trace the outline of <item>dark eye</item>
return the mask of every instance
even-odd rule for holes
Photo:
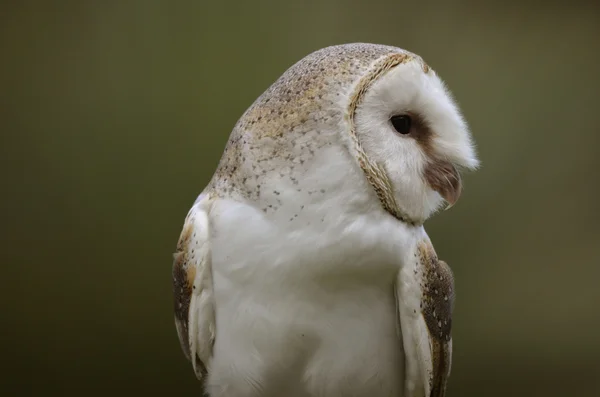
[[[402,134],[406,134],[410,133],[411,129],[411,126],[412,122],[410,116],[404,115],[395,115],[397,116],[392,116],[390,120],[393,126],[398,133]]]

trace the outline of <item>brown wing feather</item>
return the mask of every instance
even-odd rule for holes
[[[444,397],[446,392],[446,386],[450,372],[452,356],[452,340],[451,336],[452,316],[454,301],[454,278],[450,267],[443,261],[439,260],[431,244],[424,244],[420,250],[423,269],[423,279],[422,312],[429,334],[431,348],[432,370],[430,381],[430,397]]]
[[[177,246],[172,267],[175,322],[180,343],[185,356],[192,362],[196,374],[199,379],[205,379],[207,373],[206,363],[212,353],[212,346],[214,339],[214,310],[212,298],[212,280],[210,268],[210,257],[207,207],[211,204],[206,196],[201,195],[187,215]]]
[[[188,222],[186,222],[177,245],[177,250],[174,257],[172,273],[173,277],[174,311],[177,330],[182,349],[186,357],[190,360],[189,331],[189,312],[195,276],[195,267],[189,265],[187,251],[187,247],[192,229],[192,225]]]

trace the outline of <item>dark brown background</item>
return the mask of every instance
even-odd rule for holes
[[[600,362],[600,262],[596,249],[599,241],[600,141],[600,11],[584,2],[496,3],[469,1],[412,2],[394,1],[225,2],[179,1],[66,1],[58,2],[8,2],[0,7],[0,171],[4,187],[0,224],[2,228],[2,384],[20,395],[64,394],[71,395],[199,395],[198,384],[178,345],[171,309],[171,256],[186,212],[214,170],[232,126],[251,102],[294,62],[310,52],[327,45],[358,41],[391,44],[417,52],[445,79],[457,98],[478,142],[483,169],[467,177],[465,194],[456,207],[427,223],[438,253],[454,268],[458,290],[454,334],[455,357],[449,396],[590,396],[599,393]]]

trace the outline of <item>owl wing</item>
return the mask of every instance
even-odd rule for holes
[[[438,259],[430,242],[426,241],[418,246],[414,266],[408,264],[399,273],[395,289],[397,298],[399,321],[405,355],[405,397],[444,397],[446,393],[446,384],[451,370],[452,350],[451,325],[454,296],[454,284],[452,271],[446,263]]]
[[[175,322],[182,349],[185,355],[192,363],[195,372],[198,379],[203,380],[207,373],[207,366],[212,355],[212,349],[215,336],[215,318],[211,266],[210,234],[209,230],[210,226],[208,214],[211,203],[208,194],[201,194],[196,201],[186,217],[174,256],[173,269],[173,285]]]

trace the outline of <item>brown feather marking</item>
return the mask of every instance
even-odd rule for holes
[[[421,61],[422,65],[422,69],[424,72],[424,73],[428,74],[431,69],[430,69],[429,65],[422,60]]]
[[[172,269],[173,277],[174,309],[176,325],[181,347],[188,360],[194,360],[197,368],[201,371],[198,377],[202,382],[202,390],[205,386],[205,379],[208,372],[206,367],[198,356],[191,357],[191,353],[189,335],[189,321],[190,307],[197,270],[194,262],[195,258],[194,250],[190,250],[190,244],[195,235],[193,226],[195,219],[194,213],[190,212],[186,218],[183,230],[178,241]]]
[[[441,397],[445,396],[446,385],[451,365],[451,353],[450,349],[452,318],[452,313],[454,302],[454,279],[450,267],[443,261],[439,260],[433,248],[430,243],[422,243],[419,247],[419,254],[423,269],[423,280],[422,313],[430,335],[433,372],[430,377],[431,387],[430,397]]]
[[[177,245],[177,251],[174,255],[173,267],[172,271],[173,279],[174,311],[182,349],[187,358],[190,359],[189,334],[189,311],[193,288],[196,270],[194,266],[190,266],[187,250],[188,245],[192,235],[192,229],[193,221],[186,221],[185,225]]]
[[[446,385],[448,377],[448,370],[450,367],[451,352],[449,350],[448,344],[440,340],[432,339],[432,359],[433,373],[430,380],[431,387],[430,396],[428,397],[444,397],[446,393]]]

